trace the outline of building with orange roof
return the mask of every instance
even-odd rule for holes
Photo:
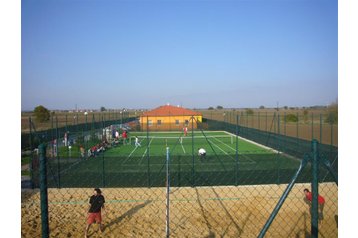
[[[202,121],[202,115],[201,113],[178,106],[165,105],[154,109],[150,111],[144,112],[140,117],[140,122],[143,130],[146,130],[148,127],[148,130],[181,130],[185,127],[192,128],[192,127],[197,128],[197,123]]]

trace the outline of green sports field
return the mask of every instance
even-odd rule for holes
[[[178,132],[172,132],[130,133],[127,143],[112,147],[94,157],[84,159],[80,158],[74,153],[70,156],[49,160],[48,167],[48,179],[50,187],[132,187],[136,186],[143,187],[150,187],[165,186],[166,176],[166,170],[167,148],[169,148],[170,172],[170,182],[172,186],[193,186],[232,185],[278,183],[287,182],[301,162],[297,159],[287,157],[276,151],[243,139],[224,131],[197,131],[186,136]],[[198,148],[204,148],[207,153],[205,158],[199,158],[198,153]],[[133,142],[136,135],[141,145],[136,147]]]

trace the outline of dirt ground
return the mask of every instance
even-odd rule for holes
[[[183,188],[172,188],[170,194],[170,221],[169,225],[171,237],[209,238],[222,237],[257,237],[277,203],[287,185],[260,185],[258,186],[239,186]],[[103,215],[104,233],[99,232],[97,223],[90,227],[90,237],[166,237],[166,188],[102,188],[106,201],[106,211]],[[93,192],[92,188],[74,189],[48,189],[48,202],[50,237],[84,237],[89,198]],[[267,232],[265,237],[307,237],[311,230],[309,210],[303,199],[303,188],[311,188],[306,184],[297,184],[293,188]],[[40,194],[38,190],[22,191],[21,214],[21,231],[22,237],[41,237]],[[324,219],[319,226],[320,237],[338,237],[338,187],[331,183],[319,184],[319,193],[325,197]]]

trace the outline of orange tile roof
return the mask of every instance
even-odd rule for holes
[[[169,105],[165,105],[143,113],[142,116],[184,116],[201,116],[202,114],[198,112],[181,107],[177,107]]]

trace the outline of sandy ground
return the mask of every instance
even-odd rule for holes
[[[170,237],[210,238],[219,237],[257,237],[274,208],[287,185],[261,185],[259,186],[239,186],[183,188],[172,188],[170,195]],[[106,211],[102,218],[105,228],[103,233],[99,232],[97,223],[90,227],[90,237],[166,237],[166,188],[103,188],[103,194],[106,200]],[[84,237],[88,205],[88,199],[92,194],[93,190],[89,188],[77,189],[49,189],[49,217],[50,237]],[[272,224],[268,230],[265,237],[308,237],[310,233],[310,214],[307,206],[303,200],[303,187],[311,188],[306,184],[297,184],[293,188]],[[41,237],[40,194],[38,190],[22,191],[21,216],[22,214],[21,227],[22,237]],[[335,184],[327,183],[319,186],[320,194],[325,197],[324,219],[319,226],[320,237],[338,237],[338,188]]]

